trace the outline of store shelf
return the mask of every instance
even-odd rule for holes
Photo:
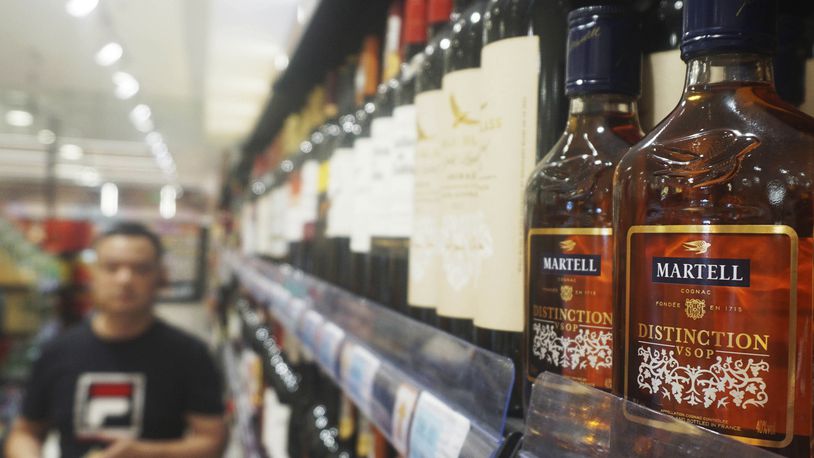
[[[777,456],[762,449],[754,447],[646,408],[610,394],[550,373],[542,373],[535,382],[527,416],[527,425],[520,456],[524,458],[543,457],[706,457],[714,458],[729,457],[749,458]]]
[[[501,448],[509,398],[514,379],[514,366],[510,359],[483,350],[468,343],[311,277],[288,266],[279,266],[231,254],[226,256],[226,261],[252,296],[267,307],[289,332],[297,335],[306,351],[310,352],[321,367],[350,396],[365,415],[370,418],[400,452],[405,453],[409,447],[411,456],[490,456]]]

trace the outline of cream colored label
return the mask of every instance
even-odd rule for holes
[[[524,194],[526,182],[535,165],[536,159],[539,62],[539,36],[529,36],[503,40],[487,45],[482,52],[482,78],[490,83],[483,86],[484,108],[481,123],[482,137],[487,144],[478,176],[478,207],[483,210],[486,233],[483,238],[481,276],[490,280],[476,282],[476,303],[475,326],[504,331],[522,332],[524,325],[524,267]]]
[[[394,130],[391,162],[390,187],[390,203],[387,208],[388,212],[388,233],[391,237],[408,238],[412,235],[414,169],[416,142],[416,117],[414,105],[405,105],[397,107],[394,111]]]
[[[642,95],[640,105],[640,120],[645,131],[649,131],[671,113],[679,102],[683,91],[685,81],[686,65],[681,59],[679,50],[669,50],[645,55],[643,68]]]
[[[370,211],[371,203],[370,199],[371,165],[373,150],[373,144],[371,138],[360,138],[355,141],[354,146],[353,174],[355,182],[353,188],[353,215],[351,239],[351,250],[356,253],[369,253],[371,244],[370,221]]]
[[[353,182],[353,148],[337,148],[330,160],[330,168],[331,172],[329,176],[328,192],[331,202],[328,215],[327,234],[331,237],[350,237],[351,233],[353,212],[352,190]]]
[[[271,256],[279,258],[285,257],[288,252],[288,244],[286,238],[286,223],[288,204],[289,191],[287,186],[280,186],[271,192],[272,198],[272,210],[270,226],[271,237],[270,248],[270,252]]]
[[[805,94],[804,101],[801,107],[801,110],[811,116],[814,116],[814,59],[810,59],[806,62],[805,75]]]
[[[316,221],[318,212],[318,194],[319,172],[320,167],[318,161],[314,160],[308,160],[303,165],[301,171],[302,183],[300,201],[302,205],[302,213],[303,223],[312,223]]]
[[[438,245],[440,237],[439,227],[440,207],[438,187],[441,179],[440,166],[440,144],[439,137],[442,131],[441,118],[445,100],[442,90],[422,92],[416,96],[416,124],[417,138],[415,162],[413,223],[414,228],[410,243],[409,262],[408,301],[411,306],[431,308],[437,306],[439,281],[442,271]]]
[[[442,209],[440,246],[444,280],[440,288],[438,312],[441,316],[455,318],[474,318],[476,285],[485,248],[489,242],[485,239],[486,231],[484,215],[477,202],[478,176],[481,172],[483,151],[483,142],[480,135],[480,121],[482,117],[481,69],[467,69],[446,74],[443,80],[444,103],[442,125],[449,126],[441,136],[441,164],[442,175],[440,194]]]
[[[371,168],[370,199],[371,204],[370,213],[370,227],[372,237],[388,237],[389,209],[392,202],[391,189],[392,164],[393,156],[392,152],[395,122],[392,116],[375,118],[372,122],[371,131],[371,136],[373,143]]]

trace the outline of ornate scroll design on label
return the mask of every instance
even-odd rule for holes
[[[656,175],[684,179],[693,187],[702,187],[725,182],[733,178],[741,166],[741,162],[747,154],[759,146],[761,142],[757,137],[729,129],[715,129],[709,131],[671,140],[664,143],[654,144],[651,157],[660,162],[664,168],[655,172]]]
[[[761,375],[762,372],[769,372],[769,362],[750,358],[746,361],[739,358],[717,356],[715,363],[707,368],[699,366],[683,366],[678,361],[673,350],[640,347],[638,351],[639,363],[637,380],[639,388],[680,404],[685,402],[693,407],[702,403],[706,409],[715,404],[715,408],[728,407],[729,402],[745,410],[748,406],[765,407],[768,403],[767,385]]]
[[[611,332],[580,329],[574,338],[557,335],[553,324],[534,323],[533,328],[534,332],[533,349],[534,355],[554,366],[570,369],[582,369],[589,367],[595,369],[612,367],[612,352],[611,348],[612,336]]]

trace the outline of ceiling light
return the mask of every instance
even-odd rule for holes
[[[11,110],[6,113],[5,119],[8,124],[15,127],[30,127],[33,123],[33,116],[30,112],[23,110]]]
[[[66,11],[71,15],[75,17],[83,17],[89,14],[98,6],[99,0],[69,0],[66,4]]]
[[[37,133],[37,138],[40,143],[45,145],[49,145],[53,144],[56,140],[56,136],[54,132],[48,129],[42,129]]]
[[[306,13],[305,9],[302,5],[298,5],[297,8],[297,20],[299,24],[304,24],[306,19]]]
[[[174,185],[164,185],[160,192],[160,213],[163,218],[169,219],[175,216],[176,212],[176,204],[177,192]]]
[[[81,185],[92,187],[98,185],[100,181],[100,177],[99,172],[92,168],[85,168],[79,175],[79,180],[78,180]]]
[[[95,60],[98,65],[108,67],[119,61],[123,54],[123,49],[121,45],[115,42],[110,42],[102,47],[95,55]]]
[[[73,144],[63,144],[59,149],[60,157],[66,160],[73,161],[80,160],[83,156],[84,152],[82,148],[77,145]]]
[[[285,54],[280,54],[275,57],[274,62],[275,67],[278,71],[282,71],[286,69],[288,67],[289,63],[289,59],[287,55]]]
[[[145,140],[151,147],[155,145],[163,142],[163,138],[161,134],[158,132],[151,132],[146,135]]]
[[[151,119],[151,110],[146,104],[138,104],[130,113],[130,118],[137,130],[147,133],[152,131],[155,126]]]
[[[101,186],[100,208],[103,215],[109,217],[115,216],[118,211],[118,189],[116,185],[108,182]]]
[[[133,76],[128,73],[119,71],[119,72],[114,73],[112,78],[115,85],[116,85],[115,92],[116,97],[123,99],[128,99],[137,94],[140,88],[138,81]]]

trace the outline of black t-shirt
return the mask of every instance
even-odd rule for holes
[[[142,335],[126,341],[108,341],[98,338],[87,321],[73,328],[47,345],[32,369],[21,413],[26,419],[45,422],[59,431],[62,456],[68,458],[83,456],[92,449],[101,449],[117,438],[174,439],[182,437],[185,429],[185,415],[191,413],[217,415],[223,412],[221,380],[206,346],[195,338],[157,319]]]

